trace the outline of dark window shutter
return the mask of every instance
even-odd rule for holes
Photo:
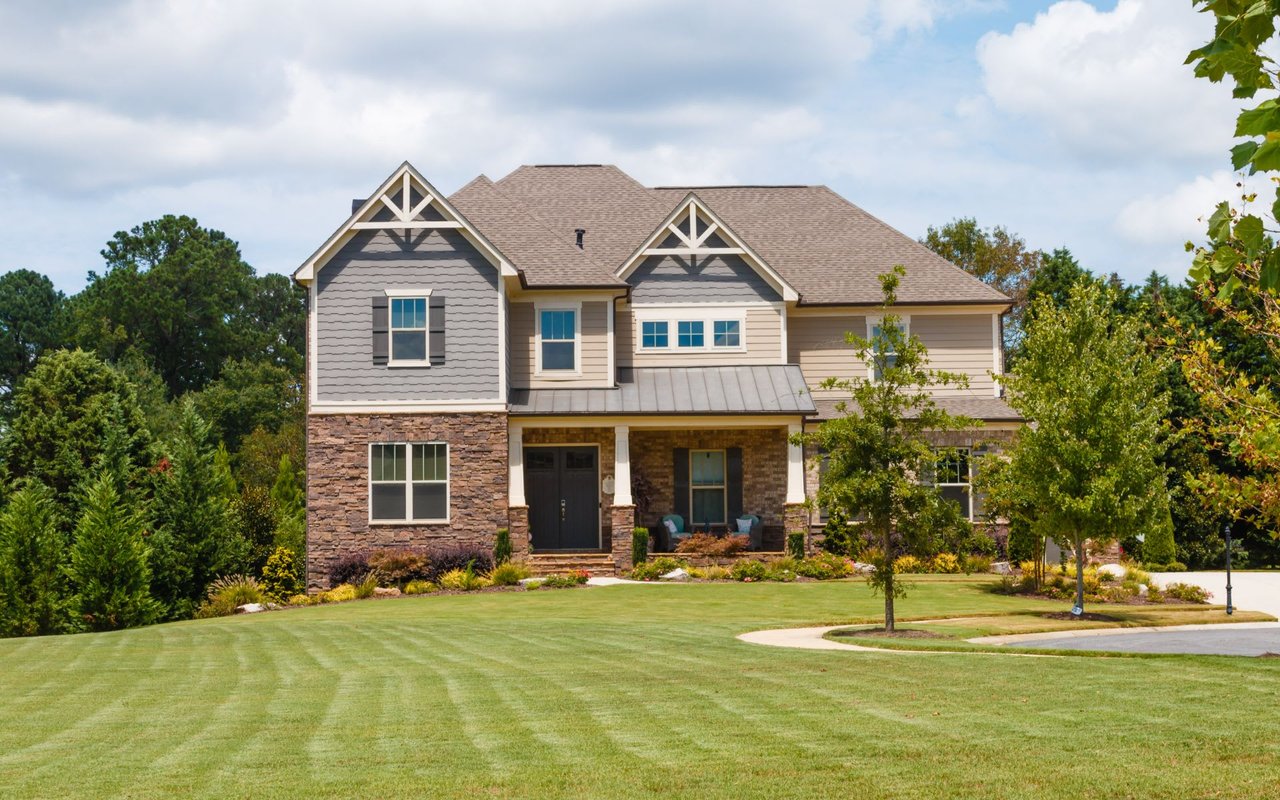
[[[732,529],[737,529],[733,521],[743,515],[743,465],[742,448],[726,448],[726,471],[727,509],[729,516],[727,521]]]
[[[441,365],[445,363],[445,297],[433,293],[429,298],[429,315],[428,322],[429,344],[429,357],[431,365]]]
[[[388,363],[389,347],[389,308],[388,299],[385,294],[380,293],[372,296],[372,319],[371,323],[372,343],[372,362],[376,365],[384,365]]]
[[[689,450],[685,448],[675,448],[673,452],[674,513],[682,517],[688,530],[690,524],[690,471]]]

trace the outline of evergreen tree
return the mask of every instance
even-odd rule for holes
[[[12,496],[0,516],[0,635],[11,636],[43,635],[64,632],[70,627],[70,597],[64,570],[67,553],[66,540],[57,521],[57,505],[51,489],[33,480],[24,483]]]
[[[299,479],[298,472],[293,466],[290,456],[286,453],[281,456],[275,481],[271,491],[271,496],[279,515],[293,517],[303,515],[305,508],[305,495]]]
[[[83,491],[83,511],[75,532],[75,543],[72,549],[70,575],[76,590],[74,606],[79,618],[88,629],[96,631],[113,630],[154,622],[161,610],[148,591],[151,577],[148,565],[148,550],[144,541],[142,515],[127,495],[121,495],[116,488],[117,478],[106,470],[100,470]]]
[[[153,594],[164,606],[164,614],[168,619],[188,618],[204,597],[208,586],[216,577],[241,571],[248,549],[235,530],[228,472],[219,467],[215,448],[210,439],[210,429],[188,398],[181,406],[178,436],[167,445],[167,464],[156,476],[152,509],[156,530],[152,538]]]

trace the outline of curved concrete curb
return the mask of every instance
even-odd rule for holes
[[[1056,639],[1067,639],[1141,633],[1173,633],[1202,630],[1228,630],[1280,628],[1280,622],[1245,622],[1241,623],[1212,623],[1166,626],[1155,626],[1100,628],[1076,630],[1063,630],[1024,634],[1013,634],[971,638],[966,640],[971,643],[985,645],[1002,645]]]
[[[853,627],[847,624],[842,625],[762,630],[739,634],[736,638],[747,643],[786,648],[814,650],[849,650],[867,653],[934,656],[941,655],[970,655],[1039,658],[1058,658],[1063,656],[1047,654],[1013,653],[1001,653],[955,650],[923,650],[870,647],[834,641],[824,638],[831,631]],[[913,624],[936,622],[941,620],[915,620]]]

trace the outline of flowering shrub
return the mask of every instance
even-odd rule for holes
[[[763,580],[768,572],[768,569],[763,562],[751,560],[744,560],[734,563],[730,569],[730,577],[734,580],[744,582],[751,582]]]

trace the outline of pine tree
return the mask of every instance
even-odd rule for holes
[[[167,446],[167,467],[156,476],[152,509],[156,530],[152,538],[153,560],[152,592],[165,608],[165,616],[170,619],[188,618],[205,595],[208,586],[216,577],[241,571],[247,554],[246,542],[236,534],[229,490],[229,473],[219,468],[215,448],[210,439],[210,427],[197,413],[189,398],[181,406],[178,435]]]
[[[287,453],[281,456],[276,478],[271,491],[271,496],[275,504],[278,515],[291,517],[302,515],[305,505],[304,493],[299,481],[297,471],[293,466],[290,457]]]
[[[64,632],[70,625],[70,597],[64,569],[67,554],[66,541],[57,519],[58,508],[52,490],[36,480],[28,480],[14,493],[0,516],[0,635],[11,636],[43,635]]]
[[[102,469],[82,492],[82,515],[76,528],[75,544],[72,550],[70,575],[76,588],[75,610],[86,627],[93,631],[113,630],[155,622],[160,610],[149,591],[151,575],[148,566],[148,550],[144,541],[142,515],[127,495],[121,495],[116,488],[116,477]]]

